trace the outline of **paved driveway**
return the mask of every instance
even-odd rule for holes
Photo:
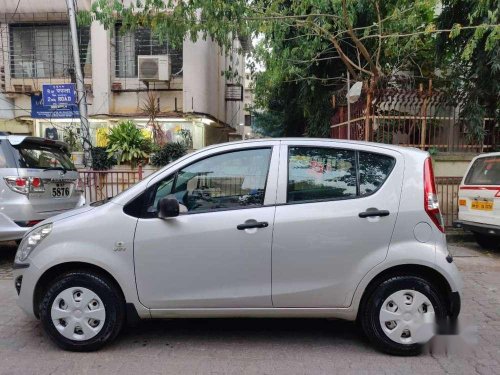
[[[445,345],[445,338],[441,338],[433,345],[432,352],[411,358],[392,357],[376,352],[365,340],[352,323],[333,320],[314,319],[204,320],[180,320],[148,321],[133,329],[129,329],[112,345],[96,353],[70,353],[59,350],[44,336],[40,324],[25,317],[15,304],[15,293],[10,269],[14,248],[0,248],[0,374],[182,374],[385,374],[437,374],[446,373],[469,374],[500,374],[500,255],[481,251],[474,243],[461,246],[450,246],[458,265],[462,271],[465,283],[462,319],[466,330],[460,337],[455,337]]]

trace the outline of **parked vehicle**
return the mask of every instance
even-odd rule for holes
[[[67,153],[67,145],[62,142],[34,137],[7,135],[7,133],[0,133],[0,241],[18,240],[37,223],[45,219],[85,204],[85,200],[78,182],[78,174]]]
[[[16,254],[14,276],[19,306],[29,315],[39,318],[49,336],[62,348],[77,351],[97,350],[117,336],[125,322],[139,318],[226,317],[325,317],[358,320],[371,341],[383,351],[396,354],[416,354],[435,333],[434,324],[457,318],[460,308],[461,278],[447,248],[429,154],[419,150],[379,144],[343,141],[300,139],[273,139],[248,141],[216,145],[181,158],[107,202],[69,212],[44,221],[26,234]]]
[[[458,220],[454,224],[455,227],[462,228],[473,232],[476,240],[481,247],[491,249],[496,248],[500,248],[500,152],[479,155],[473,159],[459,187],[459,205]]]

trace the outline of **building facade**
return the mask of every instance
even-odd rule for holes
[[[212,40],[184,41],[181,46],[173,46],[167,41],[159,41],[148,29],[139,29],[132,32],[123,32],[118,25],[109,31],[95,21],[91,26],[79,28],[78,32],[81,66],[84,76],[92,140],[98,142],[100,129],[106,129],[124,119],[130,119],[146,129],[152,124],[148,109],[153,103],[159,108],[154,120],[167,135],[167,139],[175,139],[180,129],[191,131],[194,149],[211,144],[227,141],[230,134],[242,133],[245,120],[242,84],[227,79],[221,72],[230,68],[244,78],[245,61],[240,40],[234,39],[232,50],[223,50]],[[63,139],[68,129],[78,131],[80,124],[76,105],[65,110],[47,107],[41,98],[43,85],[48,85],[75,82],[71,38],[65,0],[44,1],[40,0],[0,0],[0,130],[45,137],[48,131]],[[151,66],[162,71],[157,80],[149,80],[147,74],[151,73]],[[78,0],[78,9],[90,10],[91,0]]]

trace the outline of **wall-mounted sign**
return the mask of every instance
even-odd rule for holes
[[[46,106],[64,106],[78,103],[76,99],[75,83],[69,83],[67,84],[43,84],[42,89],[42,94],[45,107]]]
[[[80,116],[78,106],[74,104],[63,106],[48,106],[44,105],[43,95],[31,95],[31,118],[48,119],[73,118],[77,118]]]
[[[243,101],[243,86],[240,84],[226,84],[225,99],[227,101]]]

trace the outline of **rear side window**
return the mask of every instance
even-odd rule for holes
[[[75,167],[67,154],[59,148],[41,145],[34,143],[23,143],[15,147],[19,163],[19,168],[43,169],[54,168],[60,168],[68,170],[75,170]]]
[[[0,168],[17,168],[13,159],[12,152],[9,150],[10,144],[8,141],[4,140],[0,140]]]
[[[334,199],[356,197],[356,165],[355,152],[351,150],[332,149],[328,148],[298,147],[289,147],[288,200],[288,202]]]
[[[367,196],[377,191],[387,179],[395,165],[395,159],[387,155],[351,150],[315,147],[289,147],[288,184],[287,199],[288,203],[326,200],[345,199]]]
[[[496,156],[492,157],[485,157],[477,159],[474,163],[469,171],[465,180],[465,184],[472,185],[500,185],[500,156]]]

